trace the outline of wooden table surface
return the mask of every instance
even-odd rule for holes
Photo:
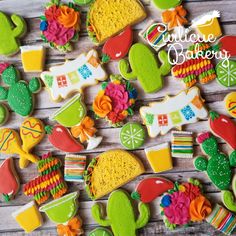
[[[22,41],[22,45],[38,45],[42,44],[39,28],[40,16],[43,12],[43,5],[48,0],[2,0],[0,3],[0,10],[9,13],[16,13],[22,16],[26,19],[28,27],[28,32]],[[24,195],[22,191],[22,186],[37,175],[36,165],[32,164],[27,168],[23,170],[19,169],[18,164],[15,160],[17,171],[20,177],[21,189],[14,200],[7,203],[0,199],[0,235],[24,235],[22,230],[10,215],[21,206],[29,202],[31,198]],[[215,10],[221,10],[221,26],[225,34],[236,34],[236,0],[213,0],[209,1],[205,0],[185,0],[184,5],[189,12],[188,19],[190,20],[206,11]],[[152,236],[153,235],[179,235],[194,235],[198,236],[203,235],[222,235],[207,223],[196,224],[192,224],[187,228],[180,228],[171,232],[166,229],[158,212],[158,202],[156,201],[151,204],[151,219],[147,226],[139,231],[138,235]],[[220,197],[220,193],[211,183],[204,173],[197,172],[194,168],[192,159],[182,159],[174,158],[174,168],[170,171],[160,174],[174,181],[186,181],[190,177],[198,178],[202,181],[205,193],[214,202],[221,202]],[[64,54],[52,49],[48,48],[46,65],[47,69],[51,66],[63,63],[65,59],[73,59],[81,53],[95,47],[90,41],[85,30],[85,23],[87,7],[81,8],[82,14],[82,29],[79,41],[76,45],[74,51],[70,53]],[[140,106],[145,105],[152,101],[156,101],[161,99],[167,94],[176,94],[183,89],[183,85],[168,75],[165,79],[165,87],[160,91],[153,94],[145,94],[137,81],[132,82],[138,90],[139,94],[135,109],[135,115],[128,120],[133,121],[142,122],[138,112]],[[96,121],[96,126],[99,130],[98,134],[104,137],[102,144],[95,150],[87,151],[82,154],[87,154],[88,162],[100,153],[113,148],[122,148],[119,141],[119,134],[120,128],[112,128],[102,120]],[[226,113],[222,100],[229,91],[235,89],[228,89],[219,85],[215,81],[207,85],[199,86],[206,101],[206,106],[222,114]],[[80,205],[79,214],[83,218],[85,234],[97,227],[91,216],[90,210],[93,204],[83,189],[83,184],[69,184],[69,192],[81,190],[79,200]],[[123,188],[131,192],[139,181],[146,177],[155,176],[146,159],[145,154],[143,149],[150,146],[170,141],[170,134],[152,139],[148,137],[144,146],[138,150],[133,151],[144,163],[146,169],[146,173],[124,186]],[[43,90],[36,96],[37,100],[33,116],[40,118],[47,124],[51,123],[48,117],[60,107],[64,103],[55,103],[50,101],[48,92]],[[135,35],[135,41],[138,41],[138,33],[148,21],[152,18],[160,22],[161,18],[160,12],[156,8],[150,4],[150,0],[142,0],[149,15],[148,19],[134,27]],[[40,155],[51,150],[54,155],[59,157],[63,160],[65,153],[55,150],[45,138],[34,150],[34,153]],[[30,235],[57,235],[56,230],[56,226],[44,216],[44,225],[40,228]],[[88,88],[84,91],[85,101],[88,108],[89,109],[95,96],[100,89],[100,85]],[[208,125],[207,120],[202,120],[197,123],[186,126],[185,129],[197,133],[208,129]],[[10,119],[6,126],[17,130],[24,119],[18,115],[11,113]],[[20,52],[16,55],[8,58],[0,57],[0,61],[6,61],[14,64],[22,70],[22,64],[20,58]],[[118,73],[117,62],[111,62],[105,66],[108,73]],[[220,149],[228,153],[230,152],[229,147],[220,139]],[[34,76],[40,75],[30,73],[26,74],[22,72],[22,77],[27,80]],[[201,153],[200,147],[195,143],[195,156]],[[106,204],[107,196],[99,201]],[[3,160],[7,157],[1,154],[0,159]]]

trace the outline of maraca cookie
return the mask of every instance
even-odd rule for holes
[[[224,100],[225,104],[225,108],[229,115],[235,118],[236,118],[236,92],[232,92],[230,93],[226,96]]]

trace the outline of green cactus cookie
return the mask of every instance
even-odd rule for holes
[[[166,10],[172,8],[173,8],[181,4],[182,0],[153,0],[153,2],[155,5],[157,7],[162,10]]]
[[[22,116],[26,116],[30,115],[33,110],[34,104],[34,99],[32,94],[35,93],[39,92],[41,88],[41,86],[40,82],[38,78],[32,78],[29,84],[22,80],[19,80],[19,73],[15,67],[6,63],[2,63],[1,65],[0,63],[0,73],[3,81],[8,87],[8,88],[0,86],[0,100],[6,100],[13,111]]]
[[[228,190],[231,182],[232,173],[231,168],[232,163],[235,164],[235,162],[229,160],[234,159],[235,153],[235,151],[231,153],[230,157],[229,158],[218,150],[218,146],[216,138],[213,136],[208,132],[199,135],[197,139],[198,143],[201,144],[201,147],[204,153],[209,156],[208,160],[204,157],[197,157],[194,161],[194,165],[197,170],[202,171],[206,171],[209,177],[215,186],[221,190]]]
[[[89,233],[89,236],[113,236],[113,235],[108,229],[101,227],[95,229]]]
[[[11,16],[11,20],[2,12],[0,12],[0,36],[1,34],[0,41],[0,55],[10,56],[18,52],[19,51],[20,43],[18,39],[24,35],[26,31],[26,24],[23,18],[14,14]]]
[[[146,93],[152,93],[157,91],[161,89],[163,85],[162,77],[168,75],[171,70],[171,66],[169,62],[167,53],[163,50],[160,51],[158,55],[162,64],[160,67],[155,56],[149,47],[141,43],[135,43],[131,48],[129,52],[129,62],[127,60],[123,59],[119,62],[119,69],[122,76],[127,80],[132,80],[137,78],[139,81],[142,87]],[[129,68],[129,64],[130,62],[131,72],[128,72]]]
[[[136,218],[131,200],[127,192],[123,190],[117,190],[112,192],[108,199],[107,210],[107,217],[105,220],[102,215],[102,208],[99,203],[94,204],[92,208],[92,215],[94,219],[99,225],[108,227],[109,225],[113,232],[114,236],[136,236],[136,230],[142,228],[147,224],[150,217],[150,211],[148,205],[143,203],[139,203],[139,216],[136,220]]]

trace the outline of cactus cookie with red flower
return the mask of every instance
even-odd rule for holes
[[[137,91],[129,82],[124,80],[120,75],[111,75],[111,82],[104,82],[102,85],[102,89],[97,95],[93,103],[93,110],[97,118],[104,118],[113,126],[120,126],[125,118],[129,115],[133,115],[133,111],[132,109],[137,98]]]

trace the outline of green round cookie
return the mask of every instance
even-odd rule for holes
[[[145,138],[145,131],[141,124],[137,123],[127,123],[127,124],[123,126],[120,132],[120,140],[122,145],[126,148],[130,150],[132,150],[136,149],[140,147],[144,144]]]
[[[85,5],[89,4],[94,0],[73,0],[76,4],[81,5]]]
[[[166,10],[172,8],[173,8],[181,4],[182,0],[153,0],[153,2],[155,5],[157,7],[162,10]]]
[[[0,126],[6,123],[6,122],[8,118],[9,113],[8,110],[5,105],[1,104],[0,105]]]
[[[231,87],[236,85],[236,62],[231,60],[228,60],[229,65],[224,65],[228,62],[224,61],[221,61],[217,64],[216,69],[217,77],[217,81],[222,85],[226,87]]]
[[[110,231],[105,228],[100,227],[95,229],[89,233],[89,236],[113,236],[113,235]]]

